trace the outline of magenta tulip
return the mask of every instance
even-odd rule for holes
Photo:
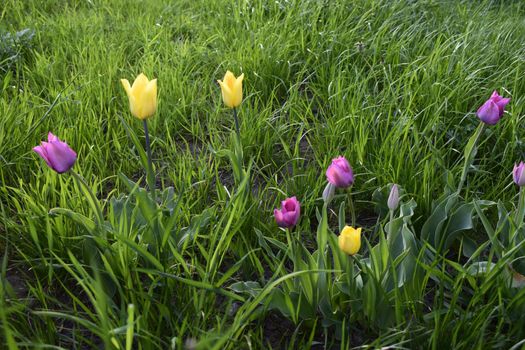
[[[49,132],[47,142],[42,141],[40,146],[33,147],[33,149],[39,156],[43,158],[49,167],[50,167],[58,173],[63,173],[69,170],[74,164],[77,158],[77,154],[64,142],[60,141],[58,137]]]
[[[285,200],[281,202],[281,209],[274,209],[274,216],[277,223],[280,227],[288,228],[292,227],[296,225],[299,219],[300,215],[300,204],[295,196]]]
[[[521,187],[525,185],[525,163],[521,162],[520,161],[519,165],[514,164],[513,175],[513,179],[516,185],[520,186]]]
[[[485,123],[490,125],[494,125],[500,120],[504,113],[505,106],[510,102],[510,98],[504,98],[499,95],[497,91],[494,91],[490,98],[479,108],[477,112],[477,116]]]
[[[345,188],[353,184],[354,180],[353,172],[351,167],[348,161],[342,155],[340,157],[333,159],[331,164],[326,171],[326,175],[328,182],[337,187],[341,188]]]

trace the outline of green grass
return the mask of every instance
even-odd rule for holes
[[[525,101],[525,5],[519,1],[373,0],[337,1],[200,1],[4,0],[0,7],[0,247],[4,253],[0,287],[0,342],[4,348],[133,348],[150,349],[185,348],[194,338],[202,349],[330,348],[343,349],[355,346],[423,348],[520,348],[525,338],[525,290],[505,286],[502,270],[515,256],[502,257],[490,243],[470,260],[462,256],[460,242],[429,260],[419,239],[421,285],[389,292],[383,302],[394,311],[393,321],[381,321],[382,306],[361,293],[337,324],[327,324],[330,318],[316,310],[313,317],[285,316],[272,304],[270,285],[286,291],[316,282],[319,266],[302,261],[316,246],[316,232],[326,169],[332,158],[344,154],[357,173],[353,189],[358,223],[373,244],[377,243],[384,220],[374,212],[373,191],[390,183],[399,183],[417,204],[411,226],[417,237],[450,176],[459,181],[464,147],[479,121],[474,113],[495,89],[512,100],[502,121],[486,130],[462,194],[465,200],[480,199],[497,202],[511,211],[518,198],[510,176],[513,164],[525,156],[522,106]],[[159,251],[151,250],[146,238],[151,229],[130,192],[125,176],[135,181],[145,176],[138,149],[128,134],[122,119],[143,142],[142,124],[131,116],[120,78],[133,79],[140,71],[159,80],[159,110],[149,122],[158,188],[173,188],[172,212],[159,219],[168,243]],[[31,151],[51,130],[79,153],[75,167],[96,194],[111,230],[90,231],[78,222],[80,213],[90,221],[94,213],[81,187],[70,174],[57,175]],[[245,74],[243,103],[239,111],[245,168],[252,162],[249,184],[236,182],[226,150],[234,150],[232,113],[223,106],[217,82],[227,69]],[[281,199],[295,195],[301,202],[302,216],[293,240],[275,225],[271,214]],[[488,242],[486,227],[477,216],[469,235],[478,245]],[[475,276],[468,270],[474,260],[493,258],[495,267]],[[328,225],[336,230],[339,204],[345,197],[339,194],[328,214]],[[229,286],[255,280],[260,288],[239,291]],[[485,211],[494,227],[497,213],[493,206]],[[307,314],[306,305],[292,306],[294,312]],[[342,297],[334,286],[332,300]],[[363,258],[372,252],[364,244]]]

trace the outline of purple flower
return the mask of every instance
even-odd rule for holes
[[[58,137],[49,132],[48,135],[48,142],[42,141],[40,146],[33,147],[33,150],[44,159],[48,166],[60,174],[69,170],[74,164],[77,158],[77,154],[64,142],[60,141]]]
[[[342,155],[340,157],[333,159],[331,164],[326,171],[326,175],[328,182],[339,188],[345,188],[353,184],[354,180],[353,172],[351,167],[348,161]]]
[[[490,125],[494,125],[500,120],[504,113],[505,106],[510,102],[510,98],[504,98],[499,95],[497,91],[494,91],[490,98],[477,110],[477,116],[485,123]]]
[[[300,216],[300,204],[295,196],[285,200],[281,202],[281,209],[274,209],[274,216],[277,223],[280,227],[288,228],[292,227],[296,225]]]
[[[389,209],[392,210],[396,210],[399,204],[399,191],[398,186],[397,184],[393,184],[393,185],[390,192],[387,203]]]
[[[521,160],[519,164],[519,165],[514,164],[513,175],[513,179],[516,184],[517,185],[521,187],[525,185],[525,162],[524,164]]]

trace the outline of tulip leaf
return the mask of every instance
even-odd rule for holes
[[[477,277],[484,274],[487,270],[487,267],[490,263],[486,261],[478,261],[480,262],[475,262],[469,266],[466,270],[467,273],[472,276]]]
[[[438,248],[442,237],[443,228],[449,215],[450,211],[458,201],[459,196],[456,192],[442,197],[441,197],[435,205],[431,214],[424,224],[421,231],[421,239],[426,241],[434,247]]]
[[[262,288],[258,282],[254,281],[240,281],[242,282],[237,282],[229,286],[230,289],[239,294],[247,294],[253,297],[256,297],[260,292]]]
[[[413,198],[411,198],[409,202],[403,203],[400,207],[400,215],[403,219],[403,221],[407,222],[414,215],[414,211],[417,206],[417,204]]]
[[[476,251],[478,247],[478,244],[471,238],[467,235],[462,236],[462,251],[464,256],[469,257],[469,258],[473,256]]]
[[[473,215],[474,208],[472,203],[467,203],[462,205],[454,211],[451,215],[449,219],[445,236],[445,242],[442,249],[448,249],[452,244],[458,237],[461,232],[473,228],[472,213]],[[438,243],[441,244],[441,242]]]

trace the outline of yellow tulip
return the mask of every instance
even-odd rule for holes
[[[361,246],[361,228],[356,229],[350,226],[345,226],[338,238],[338,241],[340,249],[347,254],[351,255],[355,255],[359,250]]]
[[[147,119],[155,114],[157,107],[157,79],[149,80],[142,72],[135,80],[131,86],[127,79],[121,79],[121,82],[128,96],[132,115],[140,119]]]
[[[244,76],[242,73],[237,79],[231,71],[227,71],[223,79],[223,81],[217,80],[221,87],[222,94],[223,100],[226,106],[230,108],[234,108],[240,105],[242,101],[242,83]]]

